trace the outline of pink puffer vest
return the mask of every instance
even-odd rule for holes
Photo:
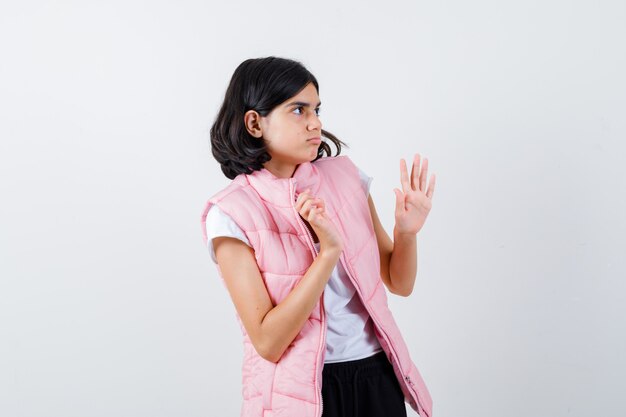
[[[277,178],[265,168],[248,175],[240,174],[224,189],[208,200],[201,217],[202,230],[205,246],[208,242],[205,227],[206,216],[211,206],[215,203],[240,226],[254,249],[256,260],[273,304],[279,304],[300,280],[317,254],[311,235],[294,206],[297,194],[310,187],[313,194],[325,200],[327,213],[340,232],[345,247],[339,259],[349,275],[374,322],[375,332],[395,372],[407,402],[423,417],[431,417],[432,402],[428,389],[410,356],[406,345],[388,307],[385,287],[380,277],[379,251],[367,199],[362,188],[357,168],[347,156],[321,157],[318,161],[300,164],[291,178]],[[322,296],[301,331],[276,364],[265,360],[255,350],[238,316],[237,317],[243,333],[244,353],[242,372],[242,417],[318,417],[322,414],[321,381],[325,349],[326,323]]]

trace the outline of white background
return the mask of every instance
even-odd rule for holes
[[[427,157],[438,182],[431,213],[418,238],[419,271],[414,293],[408,299],[390,295],[390,305],[434,399],[434,417],[622,416],[626,366],[625,286],[626,180],[626,4],[621,1],[355,1],[333,2],[256,1],[125,1],[2,2],[0,13],[0,413],[4,417],[236,416],[240,406],[241,336],[232,304],[201,239],[200,214],[206,199],[228,183],[210,153],[209,131],[234,68],[246,58],[274,55],[300,60],[319,79],[323,126],[351,145],[343,151],[374,179],[371,192],[388,233],[393,229],[393,187],[399,187],[398,161],[419,152]]]

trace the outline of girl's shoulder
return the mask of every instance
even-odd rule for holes
[[[207,244],[213,262],[218,263],[215,254],[212,242],[213,238],[220,237],[232,237],[240,240],[249,246],[251,246],[250,242],[243,231],[230,215],[221,210],[218,205],[213,205],[208,211],[205,224],[207,237]]]
[[[358,168],[348,155],[337,155],[335,156],[331,156],[323,157],[312,163],[319,168],[325,170],[336,171],[341,172],[342,171],[348,174],[357,172]]]
[[[212,202],[216,202],[224,199],[230,195],[234,193],[241,192],[245,192],[245,190],[249,184],[244,175],[241,174],[236,177],[228,184],[223,188],[210,196],[208,200]]]
[[[336,156],[323,157],[314,162],[324,170],[328,170],[334,177],[343,178],[346,176],[359,179],[361,186],[366,194],[368,194],[373,177],[369,176],[366,172],[356,165],[348,155],[338,155]]]

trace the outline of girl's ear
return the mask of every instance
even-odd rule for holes
[[[246,129],[250,135],[256,138],[262,138],[263,134],[261,124],[261,117],[257,111],[253,110],[248,110],[244,115],[244,122]]]

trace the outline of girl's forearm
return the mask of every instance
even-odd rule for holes
[[[393,250],[390,258],[389,271],[390,279],[395,293],[400,295],[407,296],[411,294],[414,286],[417,270],[417,249],[416,234],[400,234],[394,228],[394,239]]]
[[[259,346],[263,357],[273,362],[277,362],[289,345],[295,338],[301,330],[321,296],[323,291],[334,268],[339,259],[340,251],[322,249],[300,281],[293,289],[288,296],[266,314],[261,324],[262,341]]]

